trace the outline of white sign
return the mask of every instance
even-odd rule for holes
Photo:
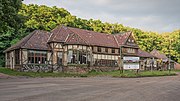
[[[139,69],[139,57],[123,57],[123,69]]]
[[[134,64],[128,63],[127,65],[127,63],[123,65],[123,67],[125,70],[128,69],[139,69],[139,64],[138,63]]]

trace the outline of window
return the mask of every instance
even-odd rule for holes
[[[117,59],[118,61],[117,56],[109,55],[97,54],[99,55],[94,56],[94,66],[102,66],[107,67],[105,66],[112,67],[117,67],[118,66],[117,61]]]
[[[79,63],[82,64],[86,64],[87,62],[87,56],[85,52],[79,52]]]
[[[128,48],[127,51],[129,53],[135,53],[135,49],[132,48]]]
[[[74,52],[73,50],[69,50],[68,53],[68,63],[76,64],[77,62],[77,53],[74,49]]]
[[[43,51],[28,51],[28,63],[37,64],[45,64],[47,60],[47,52]]]
[[[88,60],[88,53],[86,51],[78,50],[69,50],[68,53],[68,64],[87,64]]]
[[[108,53],[108,48],[105,48],[105,52]]]
[[[10,52],[7,52],[7,59],[10,59]]]
[[[115,49],[110,50],[113,52],[111,53],[115,53]]]
[[[19,55],[20,51],[19,50],[15,50],[15,64],[20,64],[20,53]]]
[[[57,61],[58,65],[62,65],[63,63],[62,64],[63,53],[61,52],[57,52]]]
[[[98,47],[98,52],[101,52],[101,47]]]

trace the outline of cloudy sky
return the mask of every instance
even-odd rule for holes
[[[93,19],[99,19],[104,22],[116,23],[120,23],[126,26],[128,26],[141,29],[146,31],[163,32],[169,32],[178,29],[180,29],[180,0],[24,0],[23,3],[28,4],[34,4],[52,6],[62,7],[69,11],[71,14],[76,16],[80,18],[88,19],[92,18]]]

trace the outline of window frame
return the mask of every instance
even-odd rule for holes
[[[108,48],[105,48],[105,52],[108,53]]]
[[[88,60],[89,56],[89,52],[86,50],[87,51],[83,50],[75,50],[77,49],[73,50],[72,49],[68,50],[68,56],[67,54],[68,62],[67,60],[68,64],[88,64],[89,58]],[[70,52],[71,50],[72,52],[73,53]]]
[[[57,64],[59,65],[63,65],[63,52],[61,51],[57,51]],[[59,60],[60,60],[60,61],[59,62]]]
[[[102,52],[102,51],[101,47],[97,47],[97,52]]]
[[[115,54],[113,53],[115,53],[115,49],[113,47],[111,50],[111,53]]]
[[[14,51],[15,55],[14,54],[15,57],[15,64],[18,65],[20,64],[20,50],[16,50]]]
[[[35,50],[28,50],[28,59],[27,57],[28,61],[28,64],[46,64],[47,62],[47,53],[48,55],[47,51]]]

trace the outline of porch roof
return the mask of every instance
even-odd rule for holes
[[[153,58],[154,56],[147,52],[140,49],[138,51],[138,56],[140,57],[149,58]]]
[[[161,54],[158,50],[154,49],[154,50],[150,52],[150,54],[159,59],[168,59],[166,55],[162,53]]]

